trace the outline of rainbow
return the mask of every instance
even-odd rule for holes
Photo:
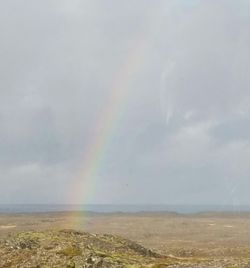
[[[72,181],[73,186],[70,190],[70,195],[68,199],[70,204],[87,204],[94,191],[95,186],[98,182],[97,179],[97,175],[108,147],[109,146],[116,129],[126,109],[126,104],[131,92],[131,81],[144,64],[146,60],[147,53],[146,53],[151,46],[154,38],[159,31],[163,17],[162,14],[162,9],[160,9],[161,15],[157,14],[151,18],[155,21],[149,21],[147,36],[139,36],[131,47],[125,60],[118,72],[114,75],[114,79],[111,84],[109,98],[102,110],[101,110],[99,118],[95,123],[95,127],[91,139],[88,143],[88,147],[84,151],[84,156],[82,160],[83,165],[77,176]],[[150,39],[146,38],[150,34]],[[81,210],[85,211],[83,206]],[[80,223],[75,223],[76,225]]]
[[[82,160],[83,166],[73,182],[74,186],[71,191],[70,202],[76,204],[81,204],[84,198],[85,203],[86,203],[94,189],[96,182],[96,176],[111,140],[117,126],[121,120],[129,95],[130,95],[129,84],[134,75],[142,64],[143,54],[146,48],[146,43],[144,40],[140,40],[133,48],[133,49],[125,63],[116,75],[111,88],[111,92],[108,100],[100,113],[99,119],[95,123],[96,125],[91,138],[86,149]]]

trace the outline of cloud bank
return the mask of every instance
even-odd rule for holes
[[[100,203],[233,204],[250,204],[248,192],[250,171],[248,160],[250,156],[250,100],[249,85],[250,61],[249,42],[250,6],[248,1],[139,1],[59,1],[41,1],[35,4],[31,1],[15,1],[1,2],[0,15],[1,40],[0,47],[1,58],[0,67],[0,181],[2,186],[0,190],[0,203],[64,203],[74,177],[83,166],[82,160],[94,130],[103,110],[107,105],[111,92],[111,86],[117,74],[129,57],[134,45],[139,42],[145,43],[145,51],[136,72],[129,79],[129,93],[121,112],[121,116],[110,139],[97,175],[95,190],[88,202]]]

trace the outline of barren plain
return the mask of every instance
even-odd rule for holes
[[[0,237],[3,242],[11,237],[24,232],[44,232],[48,230],[55,231],[73,229],[82,232],[101,235],[106,234],[117,236],[133,241],[145,248],[149,249],[156,253],[176,261],[170,262],[158,267],[225,267],[229,268],[238,267],[250,267],[250,213],[203,213],[186,215],[171,213],[112,213],[106,214],[73,212],[51,213],[2,214],[0,214]]]

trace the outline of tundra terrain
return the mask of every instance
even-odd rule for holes
[[[87,267],[129,267],[128,265],[135,267],[223,267],[231,268],[236,267],[250,267],[250,213],[204,213],[189,215],[184,215],[172,213],[113,213],[107,214],[72,212],[60,212],[56,213],[0,214],[0,232],[2,256],[9,256],[1,259],[0,267],[34,267],[28,266],[30,255],[42,254],[33,259],[37,266],[41,257],[46,254],[52,258],[53,253],[65,256],[65,267],[86,267],[82,264],[86,259],[90,262]],[[10,266],[7,261],[14,257],[21,262],[24,266]],[[35,267],[59,267],[55,261],[54,266],[42,264]],[[88,256],[95,256],[93,260],[98,260],[98,264],[92,263]],[[116,244],[125,246],[122,257],[120,249]],[[114,259],[114,255],[120,260]],[[57,258],[61,261],[64,258]]]

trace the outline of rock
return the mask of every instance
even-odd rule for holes
[[[140,268],[143,264],[148,265],[153,264],[160,259],[168,262],[169,259],[141,246],[134,242],[118,236],[110,235],[102,235],[92,234],[70,230],[62,230],[60,231],[26,232],[19,233],[11,236],[4,240],[0,240],[0,251],[1,255],[0,262],[0,267],[10,268],[13,267],[47,267],[84,268],[96,268],[100,267],[115,268],[125,267],[129,265]]]

